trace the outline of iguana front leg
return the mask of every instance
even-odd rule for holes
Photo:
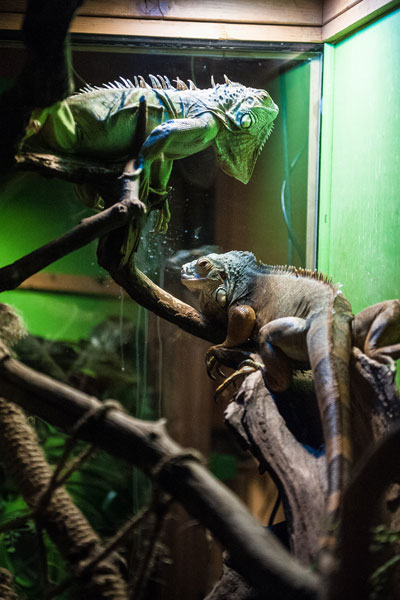
[[[151,193],[160,195],[167,194],[167,185],[173,165],[173,160],[186,157],[201,151],[208,147],[219,132],[220,125],[215,117],[210,113],[205,113],[196,118],[171,119],[162,123],[154,128],[143,144],[136,166],[143,169],[141,179],[140,194],[141,198],[147,198]],[[168,205],[161,208],[160,220],[155,228],[165,232],[168,225],[169,215]]]
[[[172,160],[183,158],[198,152],[208,147],[217,135],[219,131],[220,126],[217,120],[211,113],[205,112],[201,116],[194,118],[171,119],[164,122],[153,129],[145,141],[141,149],[140,156],[146,165],[150,164],[162,154],[164,155],[165,159]]]
[[[212,371],[216,365],[218,369],[219,357],[219,350],[225,350],[228,348],[234,348],[243,344],[248,340],[254,328],[256,321],[256,317],[254,309],[247,305],[239,305],[230,309],[228,313],[228,322],[226,339],[223,343],[213,346],[208,350],[205,358],[207,371],[210,378],[215,379]]]
[[[356,315],[352,324],[353,344],[359,348],[372,359],[388,365],[393,370],[395,370],[395,360],[400,359],[400,300],[390,300],[373,305],[368,307]]]

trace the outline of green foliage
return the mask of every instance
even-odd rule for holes
[[[73,343],[52,342],[41,338],[28,337],[17,346],[18,357],[26,364],[74,387],[96,396],[100,399],[113,398],[121,402],[129,412],[136,414],[138,408],[136,404],[138,379],[135,367],[137,362],[138,335],[130,322],[117,323],[111,318],[95,328],[89,339]],[[127,519],[149,501],[151,490],[150,481],[141,473],[127,464],[98,449],[89,461],[71,475],[66,485],[68,492],[96,532],[103,538],[110,538]],[[68,576],[63,560],[47,535],[43,533],[43,553],[34,522],[29,520],[20,526],[0,535],[0,565],[8,569],[14,576],[17,590],[21,597],[27,600],[45,597],[46,587],[58,584]],[[0,526],[28,513],[29,509],[5,472],[0,472]],[[41,446],[50,465],[56,465],[63,453],[68,436],[39,418],[31,418]],[[128,565],[134,565],[140,552],[143,534],[136,532],[125,546],[119,550]],[[140,407],[140,412],[152,418],[152,411],[146,390],[144,410]],[[71,455],[76,456],[86,445],[78,441]],[[57,597],[66,600],[75,596],[70,590]],[[125,358],[121,369],[121,352]]]
[[[390,556],[386,561],[373,572],[369,579],[370,589],[369,600],[380,600],[390,597],[390,580],[394,567],[400,563],[400,554],[393,555],[393,551],[398,551],[398,547],[400,542],[400,530],[389,530],[383,525],[379,525],[372,530],[373,538],[369,549],[373,553],[384,553]],[[395,544],[397,548],[393,548]]]

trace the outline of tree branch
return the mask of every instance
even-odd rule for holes
[[[299,598],[316,599],[318,578],[305,569],[282,547],[280,543],[253,518],[242,503],[204,468],[191,452],[185,451],[167,435],[163,422],[151,423],[137,420],[119,411],[111,411],[96,423],[90,422],[82,428],[80,437],[97,445],[105,450],[138,466],[151,476],[163,488],[184,505],[187,510],[215,535],[228,550],[236,569],[255,587],[265,591],[266,584],[272,595],[285,599]],[[17,361],[5,356],[0,364],[3,394],[34,414],[63,429],[68,429],[88,410],[100,404],[97,400],[27,368]]]
[[[191,306],[173,296],[158,286],[137,268],[133,259],[127,264],[117,266],[114,261],[106,261],[102,255],[99,260],[99,264],[109,272],[114,281],[124,289],[130,296],[134,300],[145,308],[189,333],[212,343],[219,343],[225,338],[226,330],[210,322],[198,311]]]
[[[320,539],[323,532],[326,489],[326,463],[324,455],[316,456],[299,441],[289,429],[290,423],[289,404],[295,405],[296,411],[306,413],[302,420],[312,424],[312,417],[310,407],[315,401],[311,379],[307,380],[298,373],[294,378],[292,386],[288,392],[272,395],[265,386],[261,373],[259,371],[246,377],[233,402],[228,405],[225,414],[225,422],[241,440],[242,445],[249,449],[259,462],[261,470],[268,470],[280,490],[287,520],[293,553],[300,562],[307,565],[316,560]],[[278,409],[279,404],[284,404],[287,415],[286,423]],[[309,440],[302,440],[303,444]]]
[[[119,228],[131,220],[133,216],[137,215],[138,209],[137,203],[133,200],[124,200],[99,213],[85,219],[78,225],[65,234],[21,258],[10,265],[0,268],[0,292],[14,289],[29,277],[65,255],[86,245],[95,239],[115,229]]]

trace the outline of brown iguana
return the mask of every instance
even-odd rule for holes
[[[216,85],[212,79],[212,88],[199,90],[191,81],[188,86],[178,78],[176,87],[172,86],[167,77],[150,76],[152,86],[148,85],[142,77],[134,78],[134,83],[126,79],[107,84],[103,87],[86,87],[79,93],[63,100],[48,108],[35,110],[32,114],[20,152],[45,152],[63,156],[70,155],[107,161],[132,158],[140,100],[145,98],[147,106],[147,127],[138,165],[143,165],[141,197],[146,199],[149,191],[159,201],[166,197],[168,182],[174,160],[194,154],[212,145],[215,149],[219,166],[228,174],[245,183],[249,182],[256,160],[273,128],[273,122],[278,114],[278,108],[265,90],[249,88],[225,78],[225,83]],[[94,205],[97,194],[85,187],[86,202]],[[166,223],[169,217],[166,209]]]
[[[210,321],[227,321],[227,334],[224,342],[209,349],[206,358],[207,370],[211,374],[214,366],[218,365],[219,355],[226,357],[226,351],[251,341],[256,344],[263,361],[262,366],[247,360],[237,374],[243,374],[255,368],[262,368],[267,387],[272,391],[283,391],[289,387],[293,368],[312,368],[325,440],[328,478],[327,514],[328,518],[328,538],[322,541],[323,548],[334,549],[335,543],[334,530],[338,521],[343,488],[347,481],[352,459],[350,421],[349,361],[353,342],[376,360],[392,364],[394,359],[400,356],[400,333],[400,302],[396,300],[373,306],[357,315],[352,329],[353,316],[349,302],[340,291],[329,279],[317,272],[291,267],[275,267],[258,262],[251,252],[232,251],[224,254],[210,254],[184,265],[181,274],[181,282],[191,290],[201,293],[201,311]],[[235,379],[233,375],[227,381]]]

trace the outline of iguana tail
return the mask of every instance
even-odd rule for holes
[[[328,494],[326,508],[327,522],[327,537],[322,540],[322,549],[335,550],[337,538],[335,532],[339,522],[343,490],[348,480],[352,457],[350,422],[350,405],[349,364],[351,348],[351,324],[352,316],[350,304],[343,295],[335,290],[328,308],[328,318],[325,310],[316,314],[310,325],[307,341],[310,361],[314,376],[315,386],[323,428],[326,450],[328,485]]]

